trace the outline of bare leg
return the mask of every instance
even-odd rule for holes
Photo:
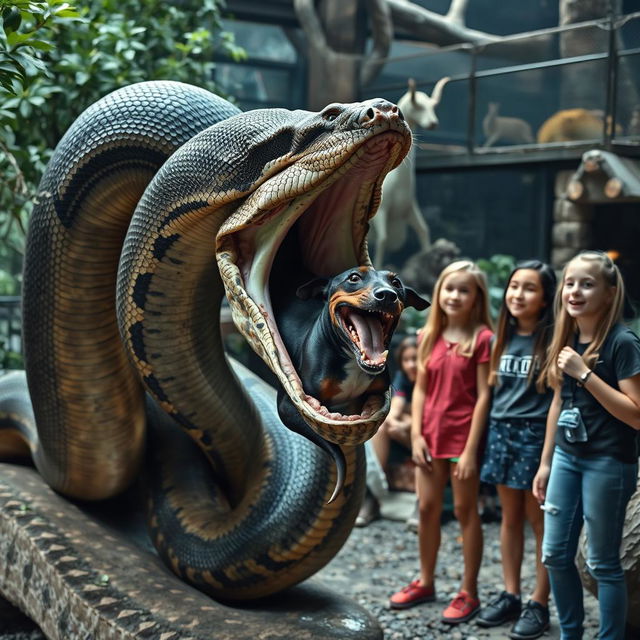
[[[477,580],[482,558],[483,546],[483,537],[481,523],[478,511],[479,475],[465,480],[459,480],[452,473],[451,478],[454,500],[454,513],[461,526],[463,543],[464,573],[461,588],[473,597],[477,597]]]
[[[444,492],[449,473],[449,461],[442,459],[433,459],[432,464],[432,470],[428,471],[421,467],[416,467],[416,487],[418,495],[419,513],[419,525],[418,532],[420,563],[421,567],[420,572],[421,584],[430,588],[434,583],[436,562],[441,539],[441,524],[440,520],[442,511]]]
[[[391,443],[391,439],[389,435],[389,422],[385,420],[379,428],[376,434],[372,437],[371,442],[373,449],[382,468],[386,475],[388,472],[388,462]]]
[[[523,490],[513,489],[503,485],[497,485],[498,492],[502,508],[502,519],[500,532],[501,552],[505,590],[513,595],[520,595],[521,571],[524,549],[525,494]]]
[[[547,607],[550,590],[550,585],[547,571],[541,561],[541,554],[544,525],[544,515],[531,491],[525,491],[525,506],[527,519],[530,523],[536,539],[536,585],[531,599]]]

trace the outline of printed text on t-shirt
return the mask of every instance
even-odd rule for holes
[[[499,371],[500,376],[527,378],[531,367],[532,355],[522,356],[503,354],[500,360]]]

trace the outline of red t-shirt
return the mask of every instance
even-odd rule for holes
[[[423,413],[422,432],[433,458],[449,458],[461,456],[469,434],[472,416],[477,398],[477,365],[490,361],[490,341],[493,334],[486,326],[478,334],[473,355],[469,358],[457,354],[456,349],[457,344],[445,341],[442,336],[436,341],[427,366],[427,387]]]

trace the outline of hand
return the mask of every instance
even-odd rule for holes
[[[534,478],[532,486],[533,495],[538,501],[541,504],[546,500],[546,492],[550,471],[550,466],[541,464]]]
[[[453,472],[453,476],[461,480],[465,480],[470,478],[477,474],[477,462],[475,453],[468,453],[464,450],[459,459]]]
[[[560,370],[564,373],[576,379],[577,379],[588,370],[582,358],[575,350],[568,346],[565,346],[561,351],[558,357],[557,364]]]
[[[428,471],[432,471],[432,459],[427,444],[422,435],[412,438],[412,460],[417,466],[425,469]]]
[[[401,443],[409,443],[410,441],[411,421],[410,423],[410,416],[408,420],[388,420],[389,424],[387,432],[391,439]]]

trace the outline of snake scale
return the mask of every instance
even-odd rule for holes
[[[364,486],[362,443],[373,434],[388,412],[389,393],[369,398],[356,415],[331,414],[306,394],[279,333],[270,293],[272,287],[299,287],[302,275],[330,276],[356,264],[370,264],[366,240],[368,221],[379,205],[382,179],[405,157],[412,140],[399,108],[381,99],[351,104],[332,104],[319,113],[270,109],[241,113],[234,105],[202,89],[175,82],[146,82],[119,89],[91,106],[78,118],[59,143],[43,178],[29,228],[23,290],[23,328],[27,384],[19,377],[7,375],[0,386],[0,457],[29,454],[46,482],[62,495],[81,500],[98,500],[119,494],[138,476],[143,459],[149,493],[148,516],[150,535],[162,559],[184,581],[217,598],[237,602],[273,594],[301,581],[326,564],[340,548],[351,530]],[[272,398],[259,383],[226,358],[220,336],[220,304],[225,293],[237,327],[275,375],[306,423],[322,438],[339,446],[347,463],[343,490],[329,503],[336,480],[333,462],[315,445],[282,427]],[[278,264],[278,282],[270,277]]]

